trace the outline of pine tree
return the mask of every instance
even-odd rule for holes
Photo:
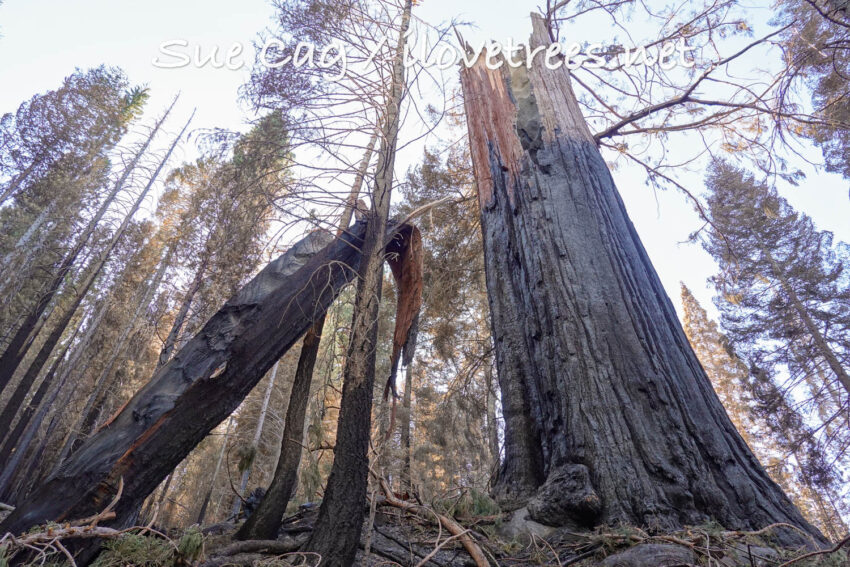
[[[778,21],[790,27],[784,33],[785,58],[788,69],[783,81],[784,88],[791,90],[802,86],[810,96],[811,105],[818,120],[818,124],[799,128],[799,132],[812,140],[821,148],[827,170],[840,173],[846,178],[850,178],[850,99],[847,95],[847,78],[850,73],[850,54],[846,48],[850,35],[850,20],[845,3],[829,0],[809,1],[783,0],[778,3],[779,10]]]
[[[126,131],[128,124],[137,117],[147,93],[139,87],[130,88],[124,73],[117,69],[103,66],[87,71],[78,71],[66,78],[60,88],[34,97],[20,106],[14,114],[8,113],[0,117],[0,204],[47,174],[59,160],[74,164],[78,170],[84,170],[94,162],[96,157],[115,144]]]
[[[716,162],[707,177],[709,212],[712,224],[703,245],[719,264],[720,270],[713,280],[719,295],[717,304],[722,316],[722,324],[746,359],[772,375],[785,374],[782,390],[798,396],[807,390],[810,413],[824,424],[835,419],[846,424],[846,409],[850,392],[850,285],[842,258],[836,252],[831,233],[817,230],[810,218],[796,211],[776,191],[743,171],[723,162]],[[831,440],[832,449],[840,453],[848,446],[847,427]]]

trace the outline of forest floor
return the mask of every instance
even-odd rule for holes
[[[511,515],[455,518],[464,531],[453,536],[440,525],[438,512],[412,514],[395,507],[378,505],[372,517],[367,514],[355,564],[365,567],[481,567],[461,540],[468,535],[486,558],[486,564],[510,567],[522,565],[591,567],[676,567],[693,566],[718,567],[849,567],[850,560],[843,548],[848,540],[840,542],[830,549],[817,551],[781,549],[771,543],[772,527],[756,532],[727,531],[717,526],[703,526],[666,534],[650,534],[637,528],[625,527],[611,530],[580,531],[542,526],[526,519],[522,511]],[[150,526],[128,530],[115,534],[97,526],[95,521],[82,527],[52,526],[40,531],[36,529],[21,537],[0,539],[0,567],[15,565],[73,566],[61,542],[79,538],[67,530],[104,530],[104,550],[94,563],[94,567],[166,567],[179,565],[197,567],[312,567],[318,564],[318,556],[296,551],[309,537],[319,506],[305,506],[286,520],[277,540],[238,542],[231,539],[237,525],[226,523],[180,531],[161,532]],[[26,563],[20,561],[24,553],[31,553]]]

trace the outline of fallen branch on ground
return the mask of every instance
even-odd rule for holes
[[[5,547],[7,553],[11,553],[9,560],[21,551],[28,551],[36,554],[43,560],[50,555],[63,554],[72,567],[77,567],[72,555],[62,543],[63,540],[106,539],[116,539],[135,532],[142,533],[150,533],[166,540],[173,546],[175,553],[180,553],[177,545],[169,538],[163,534],[149,527],[133,527],[121,530],[97,525],[101,522],[112,520],[116,517],[114,510],[123,493],[123,477],[118,484],[116,495],[107,507],[99,513],[89,517],[59,525],[55,524],[47,524],[42,530],[17,536],[11,533],[7,533],[0,538],[0,547]]]
[[[841,548],[850,542],[850,534],[830,549],[812,552],[803,555],[781,564],[779,567],[787,567],[797,562],[817,556],[828,555],[838,552]]]
[[[382,504],[389,505],[400,509],[418,516],[428,515],[432,515],[438,518],[439,522],[452,536],[457,538],[475,562],[477,567],[489,567],[490,564],[479,545],[470,536],[468,531],[455,521],[424,506],[407,502],[396,497],[388,485],[385,479],[381,478],[379,480],[381,488],[384,493],[385,499]]]
[[[300,537],[290,537],[280,540],[252,540],[238,541],[224,547],[215,551],[215,557],[222,557],[248,553],[259,553],[277,555],[289,553],[295,551],[303,545],[306,541],[308,537],[302,536]]]

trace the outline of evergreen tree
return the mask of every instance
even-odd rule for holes
[[[145,94],[142,88],[130,88],[124,73],[117,69],[103,66],[87,71],[79,70],[67,77],[60,88],[34,97],[21,105],[15,113],[7,113],[0,118],[0,204],[46,174],[58,161],[73,162],[80,171],[89,167],[104,150],[112,147],[126,131],[127,126],[139,113]]]
[[[819,124],[806,127],[798,127],[799,132],[810,138],[821,147],[827,170],[840,173],[846,178],[850,178],[850,97],[847,90],[847,78],[850,74],[850,53],[847,48],[850,37],[850,24],[846,4],[836,0],[813,0],[807,1],[783,0],[779,3],[780,13],[777,19],[779,23],[790,26],[784,34],[785,57],[788,68],[784,83],[789,89],[800,83],[811,93],[811,105]]]
[[[708,205],[711,224],[704,246],[720,265],[720,271],[713,280],[720,297],[718,301],[723,326],[746,358],[772,374],[787,374],[781,389],[798,397],[804,392],[808,395],[808,410],[823,423],[834,421],[847,425],[846,411],[850,382],[850,291],[844,261],[836,252],[831,233],[817,230],[809,217],[796,211],[772,188],[727,163],[716,162],[706,179],[709,190]],[[832,446],[841,453],[847,445],[847,427],[832,438]]]

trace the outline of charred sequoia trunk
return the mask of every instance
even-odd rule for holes
[[[610,174],[578,107],[566,68],[548,69],[540,52],[530,66],[486,68],[483,57],[462,74],[470,142],[480,202],[488,291],[505,422],[505,457],[494,491],[501,501],[515,508],[527,504],[533,518],[546,523],[594,525],[621,522],[666,529],[715,520],[732,529],[754,529],[778,522],[789,523],[823,541],[764,470],[732,425],[686,338],[674,310],[630,220]],[[533,16],[532,48],[550,43],[542,18]],[[787,543],[801,541],[790,529],[782,535]]]
[[[215,426],[227,417],[280,357],[297,341],[360,270],[365,223],[356,223],[343,237],[337,238],[326,232],[315,231],[269,265],[235,295],[206,324],[130,401],[39,487],[0,526],[0,532],[20,533],[39,523],[86,517],[101,510],[113,499],[123,479],[123,494],[117,505],[112,526],[123,527],[134,520],[145,498]],[[413,227],[388,228],[387,235],[404,234]],[[388,250],[401,241],[392,238]]]
[[[124,489],[113,524],[121,527],[133,518],[145,498],[215,426],[226,418],[278,359],[298,340],[355,274],[360,262],[364,225],[355,225],[347,235],[337,239],[325,232],[314,232],[265,268],[222,307],[186,345],[117,413],[107,426],[100,429],[0,525],[0,532],[20,533],[38,523],[85,517],[102,510],[113,498],[122,477]]]

